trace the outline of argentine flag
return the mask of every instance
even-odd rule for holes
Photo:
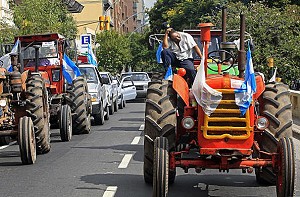
[[[96,66],[97,66],[97,63],[96,58],[93,52],[90,44],[88,44],[88,63],[90,63]]]
[[[163,49],[162,44],[162,42],[161,42],[158,47],[157,52],[156,50],[156,55],[157,63],[160,63],[158,64],[163,63],[161,57],[161,53]]]
[[[170,80],[171,82],[173,78],[173,74],[171,65],[169,65],[168,69],[164,78],[166,80]]]
[[[63,64],[63,75],[65,79],[66,79],[69,84],[71,84],[73,80],[74,79],[79,76],[81,75],[81,74],[79,69],[73,61],[65,54],[64,53]]]
[[[250,47],[248,46],[247,56],[247,60],[245,72],[245,80],[243,84],[242,84],[240,88],[235,90],[235,101],[236,103],[239,107],[242,115],[244,115],[249,107],[252,101],[252,96],[256,91],[256,83],[254,71],[253,64],[252,60]]]
[[[10,55],[13,53],[17,53],[18,51],[18,46],[20,42],[19,38],[14,45],[10,53],[6,54],[0,58],[0,67],[2,67],[6,69],[8,70],[6,71],[12,72],[13,70],[11,63],[11,60]]]

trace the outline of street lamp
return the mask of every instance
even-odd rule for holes
[[[146,13],[143,11],[139,12],[138,12],[128,17],[124,20],[122,21],[119,27],[119,32],[121,32],[121,29],[126,22],[131,18],[135,16],[136,16],[141,13]]]

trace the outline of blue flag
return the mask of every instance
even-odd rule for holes
[[[252,97],[255,92],[256,92],[256,83],[254,71],[253,64],[252,60],[250,47],[248,47],[247,56],[247,60],[245,72],[245,80],[241,86],[241,87],[235,90],[235,99],[236,103],[239,107],[242,115],[244,115],[249,107],[252,101]]]
[[[73,80],[74,79],[79,76],[81,75],[81,74],[79,69],[73,61],[65,54],[64,53],[63,64],[63,75],[65,79],[66,79],[69,84],[71,84]]]
[[[88,44],[88,63],[90,63],[96,66],[97,66],[97,63],[96,58],[93,52],[90,44]]]
[[[163,51],[162,43],[163,42],[161,42],[158,47],[157,52],[156,50],[156,55],[157,63],[162,63],[161,55],[162,49]]]
[[[168,68],[168,69],[164,78],[166,80],[172,80],[173,78],[173,74],[171,64]]]

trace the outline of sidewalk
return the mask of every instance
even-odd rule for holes
[[[292,125],[293,129],[293,136],[298,139],[300,140],[300,119],[293,118],[293,127]]]

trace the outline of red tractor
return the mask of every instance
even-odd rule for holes
[[[69,74],[69,82],[67,79],[65,73],[71,69],[66,64],[65,55],[70,48],[70,44],[69,40],[56,33],[51,34],[31,35],[19,36],[14,39],[20,39],[21,47],[20,57],[22,66],[26,70],[37,72],[44,78],[49,95],[50,113],[50,123],[53,125],[59,125],[60,130],[60,134],[62,141],[70,141],[72,134],[86,134],[90,132],[91,99],[88,93],[86,80],[81,76],[75,78],[72,74]]]
[[[241,14],[240,47],[238,54],[238,66],[237,77],[233,69],[235,56],[228,49],[233,48],[231,43],[225,42],[225,29],[223,24],[222,31],[210,31],[211,24],[200,24],[201,31],[195,30],[194,35],[201,39],[202,46],[206,46],[204,57],[205,82],[210,87],[222,93],[222,98],[213,113],[207,115],[204,108],[194,102],[194,96],[189,91],[187,83],[181,76],[175,74],[172,81],[161,80],[149,83],[146,101],[144,139],[144,181],[153,185],[153,197],[164,197],[168,195],[168,185],[175,181],[176,168],[181,168],[187,173],[190,168],[194,168],[197,174],[206,169],[217,169],[221,172],[227,172],[231,169],[240,169],[244,172],[252,173],[255,169],[257,183],[267,183],[276,184],[278,197],[300,196],[300,185],[297,177],[299,161],[299,142],[292,137],[292,119],[291,104],[287,86],[281,83],[274,82],[265,84],[261,75],[255,75],[257,89],[255,94],[253,94],[250,106],[246,111],[245,115],[242,115],[235,99],[235,81],[244,81],[245,61],[244,41],[245,33],[245,18]],[[208,43],[213,42],[212,37],[216,38],[222,35],[222,50],[214,50],[209,52]],[[194,62],[199,65],[199,60]],[[210,102],[209,106],[215,104]]]

